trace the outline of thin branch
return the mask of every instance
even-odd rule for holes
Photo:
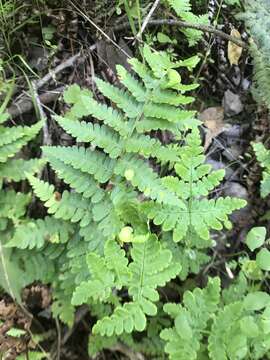
[[[44,122],[43,129],[43,145],[52,145],[52,141],[51,136],[49,132],[48,121],[48,119],[43,109],[40,99],[37,89],[36,83],[34,82],[32,82],[33,96],[33,98],[35,102],[39,113],[40,119],[41,120]]]
[[[228,41],[230,41],[241,47],[246,49],[248,48],[248,44],[247,43],[243,41],[211,26],[199,24],[190,23],[179,20],[169,19],[158,19],[154,20],[149,20],[146,26],[158,26],[162,25],[177,26],[184,28],[190,28],[204,32],[209,33],[211,33]],[[112,31],[119,32],[130,27],[129,22],[127,22],[120,25],[115,26]]]
[[[65,69],[69,67],[73,67],[76,61],[83,55],[79,51],[78,53],[64,61],[46,74],[43,78],[35,82],[36,86],[36,91],[42,87],[52,79],[55,79],[56,75],[61,72]],[[31,110],[33,108],[33,104],[31,100],[30,101],[25,95],[21,100],[15,103],[9,107],[8,111],[12,118],[13,118]],[[40,95],[40,102],[44,104],[52,101],[56,99],[59,95],[61,94],[57,95],[57,90],[61,92],[65,89],[63,87],[55,90],[56,91],[50,92]],[[96,49],[96,44],[94,44],[87,50],[92,51]]]
[[[140,39],[144,30],[147,26],[147,25],[149,22],[152,15],[156,9],[160,1],[161,0],[156,0],[152,6],[149,12],[145,18],[142,25],[140,30],[136,36],[137,39]]]
[[[42,78],[36,82],[36,88],[39,89],[42,87],[52,79],[55,79],[56,75],[60,72],[66,68],[71,67],[72,67],[81,54],[81,52],[79,52],[73,56],[69,58],[65,61],[60,64],[54,69],[48,73]]]
[[[73,67],[75,63],[82,55],[81,51],[79,51],[79,52],[61,63],[48,73],[42,78],[36,82],[36,86],[38,90],[39,89],[42,87],[52,79],[55,79],[56,75],[61,72],[65,69],[69,67]],[[92,44],[88,49],[90,52],[96,49],[97,45],[96,44]]]
[[[117,344],[109,348],[107,348],[111,351],[116,351],[120,352],[127,357],[128,357],[129,360],[145,360],[145,358],[141,353],[137,352],[134,351],[124,344],[120,342],[117,343]]]
[[[19,102],[15,103],[9,107],[7,111],[10,114],[11,118],[16,118],[16,117],[32,110],[33,106],[33,104],[32,97],[28,94],[22,98]],[[65,88],[65,86],[61,86],[61,87],[43,93],[43,94],[39,95],[40,102],[43,104],[47,104],[56,100],[63,92]]]

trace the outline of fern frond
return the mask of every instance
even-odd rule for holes
[[[147,96],[146,90],[145,90],[144,86],[129,73],[123,66],[119,65],[116,66],[118,77],[121,82],[129,91],[135,98],[138,102],[144,102]]]
[[[123,332],[130,333],[134,330],[139,331],[143,331],[146,326],[146,318],[138,303],[134,303],[126,303],[122,306],[117,307],[112,315],[103,318],[96,323],[93,328],[93,334],[99,334],[103,336],[111,336],[114,334],[119,335],[123,333]]]
[[[222,198],[215,200],[200,199],[201,196],[207,196],[209,192],[219,185],[224,176],[224,171],[220,170],[211,172],[211,166],[204,164],[205,158],[202,147],[200,144],[200,138],[198,129],[194,129],[186,138],[186,145],[182,147],[179,153],[179,160],[174,164],[175,171],[178,177],[171,176],[162,178],[162,184],[179,198],[184,200],[181,204],[181,208],[179,206],[171,206],[168,204],[158,204],[151,202],[142,204],[142,209],[147,214],[148,218],[153,220],[156,225],[162,225],[163,231],[168,231],[173,230],[173,239],[177,242],[183,239],[189,231],[193,231],[199,235],[202,239],[208,240],[210,235],[209,230],[213,229],[218,230],[222,229],[223,225],[228,228],[231,226],[228,216],[235,210],[245,206],[245,201],[240,199]]]
[[[39,249],[43,247],[46,242],[55,243],[66,243],[69,239],[70,235],[74,232],[74,228],[70,223],[54,219],[53,217],[46,217],[44,220],[40,219],[33,221],[29,221],[23,222],[19,224],[15,227],[15,231],[14,235],[10,241],[6,245],[6,247],[15,247],[21,249],[31,249],[35,248]]]
[[[192,11],[191,4],[190,0],[168,0],[169,3],[179,17],[183,20],[190,23],[203,24],[208,24],[209,20],[208,19],[208,14],[200,15],[199,16],[195,15]],[[191,29],[181,29],[181,30],[186,36],[188,40],[189,44],[189,46],[193,46],[194,45],[200,40],[202,36],[202,32],[197,30]]]
[[[194,119],[195,113],[194,111],[184,111],[179,109],[175,109],[175,108],[169,105],[163,105],[151,103],[144,105],[144,114],[148,117],[153,117],[166,120],[170,122],[177,123],[179,123],[180,126],[182,121],[183,123],[183,128],[188,124],[194,126],[199,125],[199,121],[198,121]]]
[[[26,174],[27,177],[30,183],[38,197],[43,201],[48,202],[45,206],[49,207],[55,203],[57,203],[57,200],[56,200],[54,195],[55,187],[52,185],[48,183],[37,178],[30,174]]]
[[[114,86],[100,79],[96,78],[95,81],[100,92],[103,94],[114,103],[122,110],[123,110],[128,117],[132,119],[138,117],[142,112],[142,104],[137,103],[133,97],[133,96]]]
[[[168,1],[170,5],[174,10],[177,14],[180,17],[183,12],[187,12],[191,11],[191,7],[190,0],[168,0]]]
[[[75,169],[80,170],[93,176],[98,182],[102,183],[106,183],[112,176],[115,165],[115,160],[109,158],[104,154],[100,152],[91,150],[92,149],[86,149],[82,147],[75,147],[77,146],[69,147],[52,146],[48,147],[43,147],[44,154],[47,156],[51,156],[57,159],[62,161],[65,165],[71,165]]]
[[[71,120],[67,118],[55,117],[55,119],[64,130],[69,134],[76,138],[80,142],[92,142],[93,145],[103,149],[107,153],[113,158],[117,157],[121,154],[123,146],[122,141],[119,137],[117,133],[110,129],[106,126],[97,124],[87,123],[83,121],[81,122],[75,120]]]
[[[8,181],[19,181],[27,179],[25,173],[31,173],[33,174],[39,172],[45,164],[45,160],[43,159],[32,159],[28,160],[18,159],[12,159],[7,162],[2,164],[0,162],[0,180],[4,178]]]
[[[176,93],[175,92],[170,90],[165,90],[167,91],[158,88],[154,91],[152,96],[151,99],[152,102],[160,104],[160,103],[165,104],[177,106],[189,104],[194,101],[194,98],[190,96],[187,96]]]
[[[170,56],[167,52],[163,51],[151,51],[150,47],[146,44],[143,48],[143,52],[144,58],[148,64],[153,73],[156,78],[161,79],[165,76],[167,75],[167,71],[175,67],[175,66],[172,61],[171,62]]]
[[[112,128],[119,133],[122,137],[127,137],[131,134],[132,127],[130,123],[125,121],[124,116],[118,111],[104,104],[99,103],[93,99],[85,96],[81,96],[81,100],[82,106],[84,106],[88,113],[88,115],[92,115],[97,119],[104,122],[104,123]],[[71,112],[74,114],[75,110],[71,109]]]
[[[117,205],[113,204],[112,199],[108,196],[98,203],[93,205],[92,214],[93,212],[93,220],[98,222],[98,229],[109,239],[115,237],[119,232],[123,226],[123,223],[117,210]]]
[[[129,59],[128,61],[132,67],[132,68],[139,76],[142,80],[147,89],[154,89],[158,88],[159,80],[153,76],[150,72],[148,67],[137,59],[135,58],[131,58],[133,59]]]
[[[227,198],[222,198],[207,200],[208,199],[200,200],[194,200],[189,208],[185,210],[180,208],[167,205],[163,205],[150,202],[142,204],[142,208],[149,218],[153,220],[155,225],[162,225],[163,231],[168,231],[173,230],[173,238],[175,242],[181,241],[187,234],[189,230],[193,230],[203,239],[207,240],[211,237],[209,232],[211,229],[220,230],[225,226],[226,228],[230,228],[231,224],[228,217],[232,212],[246,205],[245,201],[241,199],[225,197]]]
[[[79,194],[66,191],[63,192],[62,196],[59,194],[58,196],[54,191],[54,186],[47,183],[34,177],[29,174],[28,179],[33,188],[35,193],[41,200],[45,202],[44,206],[45,205],[48,209],[48,214],[54,214],[56,219],[69,220],[72,222],[79,222],[81,227],[86,226],[90,223],[92,217],[92,209],[91,204]],[[60,200],[58,197],[61,196]]]
[[[91,297],[95,300],[105,300],[109,298],[113,287],[120,289],[124,286],[128,287],[129,295],[133,298],[133,302],[129,305],[125,304],[124,307],[116,307],[112,315],[99,320],[95,327],[97,333],[111,335],[115,333],[119,334],[126,331],[120,324],[130,321],[129,326],[131,332],[134,327],[132,310],[135,306],[141,313],[153,316],[157,313],[157,308],[155,304],[159,299],[159,295],[156,289],[159,286],[163,286],[181,271],[181,267],[179,263],[173,261],[170,250],[162,248],[155,235],[151,235],[144,243],[134,243],[131,252],[132,261],[129,265],[125,253],[115,241],[108,241],[105,246],[104,253],[104,258],[94,253],[88,255],[88,264],[92,279],[79,285],[76,290],[73,297],[73,303],[77,305],[87,301]],[[131,310],[131,315],[126,313]],[[141,316],[145,319],[145,315]]]
[[[48,157],[51,166],[56,172],[58,177],[63,180],[84,197],[86,198],[90,198],[92,203],[96,203],[101,201],[105,194],[104,190],[99,187],[98,183],[94,180],[92,176],[88,174],[73,168],[71,165],[68,165],[61,161],[55,158],[51,155],[46,154],[46,149],[44,149],[44,153]]]
[[[127,270],[127,265],[128,261],[125,256],[125,252],[113,241],[109,241],[105,243],[104,254],[104,258],[94,253],[89,253],[87,256],[87,263],[92,279],[81,283],[76,289],[73,295],[72,302],[75,305],[79,305],[87,302],[90,297],[95,301],[106,301],[110,296],[112,287],[121,288],[122,284],[126,282],[129,274]]]
[[[152,303],[158,301],[159,297],[158,293],[156,289],[159,286],[163,286],[170,280],[175,277],[181,270],[181,266],[177,263],[172,263],[172,253],[167,249],[163,249],[155,236],[153,234],[148,240],[141,244],[134,244],[131,252],[131,256],[133,261],[129,266],[132,276],[131,280],[129,283],[129,293],[133,298],[134,301],[139,303],[145,314],[153,316],[157,313],[157,307]]]
[[[261,196],[264,198],[269,195],[270,191],[270,150],[267,150],[263,144],[261,143],[255,143],[254,145],[253,143],[253,148],[258,161],[259,161],[260,165],[264,168],[262,181],[261,182]]]
[[[143,117],[142,121],[140,121],[135,124],[137,132],[141,134],[142,133],[149,132],[153,130],[159,130],[157,129],[163,130],[167,130],[179,136],[181,133],[181,126],[177,123],[173,123],[163,119],[160,119],[148,117],[147,118]]]
[[[242,317],[243,311],[243,305],[240,301],[226,306],[223,310],[220,311],[213,324],[209,338],[209,344],[208,346],[210,358],[214,360],[218,357],[220,360],[224,360],[233,359],[233,357],[229,356],[227,352],[229,347],[229,343],[232,343],[232,335],[237,336],[233,328],[237,328],[239,324],[238,321]],[[230,334],[230,340],[226,338],[225,334]],[[240,329],[238,327],[238,335]],[[237,356],[236,352],[233,356]]]
[[[112,288],[114,284],[114,273],[106,268],[106,264],[104,259],[95,253],[91,253],[87,256],[88,266],[94,279],[89,281],[84,281],[78,286],[73,294],[72,301],[72,305],[80,305],[87,302],[89,298],[93,298],[96,302],[97,300],[102,301],[106,300],[110,296]]]
[[[250,52],[253,58],[254,69],[253,74],[253,93],[256,100],[270,108],[270,65],[269,56],[270,52],[269,45],[270,38],[269,31],[269,4],[268,0],[256,0],[258,1],[247,0],[245,3],[245,11],[239,15],[239,18],[244,21],[247,28],[252,38],[250,42]]]
[[[188,359],[193,360],[197,360],[197,354],[200,348],[200,343],[203,336],[202,332],[207,326],[209,319],[211,319],[213,312],[215,312],[220,298],[220,282],[219,278],[209,279],[206,288],[202,289],[197,288],[192,292],[187,290],[184,294],[183,301],[183,305],[172,304],[168,303],[164,305],[164,311],[174,318],[174,327],[162,330],[160,335],[162,339],[166,341],[165,352],[168,353],[170,360],[184,360]]]
[[[13,190],[8,190],[10,191],[0,191],[0,218],[8,218],[12,220],[18,219],[25,214],[26,208],[26,207],[29,203],[31,199],[30,194],[17,193]]]
[[[124,144],[126,152],[131,153],[136,153],[141,155],[147,158],[152,157],[158,160],[163,163],[170,162],[175,162],[179,159],[178,155],[178,151],[176,147],[170,146],[163,146],[159,140],[154,139],[149,136],[143,135],[134,135]]]
[[[127,155],[119,159],[114,170],[116,175],[120,175],[126,178],[133,186],[137,188],[142,192],[148,197],[161,203],[177,204],[185,208],[185,206],[179,198],[172,193],[169,192],[163,184],[161,180],[156,173],[151,170],[149,166],[146,165],[146,163],[135,155]]]
[[[0,163],[6,163],[7,159],[12,157],[29,141],[38,134],[42,126],[42,122],[38,122],[30,127],[18,127],[19,129],[16,127],[9,128],[5,128],[1,127],[0,129],[2,136],[0,156]]]

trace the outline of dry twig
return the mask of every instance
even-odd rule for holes
[[[32,84],[33,94],[35,101],[39,113],[40,121],[41,119],[44,123],[43,128],[43,145],[51,145],[52,143],[51,135],[50,134],[48,124],[48,120],[46,115],[43,109],[37,89],[36,83],[34,82],[30,83]]]
[[[152,6],[149,12],[145,18],[142,25],[140,30],[136,36],[137,39],[140,39],[144,30],[146,27],[148,23],[149,22],[152,15],[156,9],[160,1],[161,0],[156,0]]]
[[[190,23],[178,20],[170,19],[158,19],[154,20],[149,20],[146,24],[146,26],[157,26],[162,25],[177,26],[185,28],[190,28],[204,32],[213,34],[226,40],[230,41],[243,48],[248,48],[248,44],[245,42],[241,40],[223,32],[223,31],[219,30],[214,27],[206,25]],[[115,32],[119,32],[130,27],[130,24],[127,22],[120,25],[115,26],[113,29]]]

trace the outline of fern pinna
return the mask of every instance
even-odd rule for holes
[[[19,157],[19,153],[23,147],[39,133],[42,126],[41,121],[31,126],[7,126],[8,114],[2,113],[0,116],[0,285],[14,298],[19,299],[19,295],[21,287],[38,279],[46,280],[44,268],[48,268],[42,254],[32,253],[33,258],[29,259],[29,254],[21,252],[18,248],[24,248],[24,235],[20,233],[15,250],[9,248],[9,243],[13,237],[16,237],[17,231],[22,226],[34,225],[35,221],[27,218],[26,215],[27,207],[31,200],[31,193],[15,192],[10,185],[12,181],[17,183],[26,179],[25,172],[32,173],[39,172],[44,165],[44,159],[35,159],[25,160]],[[39,231],[39,237],[43,236],[45,232]],[[37,243],[35,240],[33,247],[36,247]],[[39,220],[41,224],[43,220]],[[20,272],[20,277],[17,276]]]
[[[208,359],[215,360],[256,359],[256,360],[268,358],[270,346],[269,333],[270,329],[269,325],[270,315],[270,296],[265,292],[259,291],[255,291],[245,294],[248,290],[246,286],[243,294],[238,286],[233,285],[231,290],[234,292],[234,296],[239,298],[232,302],[232,296],[229,303],[224,303],[224,297],[220,290],[220,280],[217,278],[209,279],[207,286],[203,289],[196,288],[192,291],[185,291],[182,304],[168,303],[164,305],[164,310],[173,319],[173,323],[172,327],[162,330],[160,336],[165,342],[165,351],[168,355],[170,360],[185,360]]]
[[[250,52],[253,58],[253,64],[254,68],[253,73],[253,94],[257,102],[264,104],[269,110],[270,106],[270,64],[269,57],[270,53],[269,46],[270,37],[269,30],[270,21],[269,18],[270,14],[269,7],[269,0],[259,0],[255,1],[251,0],[246,0],[244,6],[246,11],[240,14],[239,18],[244,21],[248,31],[251,35],[250,48]]]

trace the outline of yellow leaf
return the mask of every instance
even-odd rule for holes
[[[228,58],[231,66],[232,65],[238,65],[240,57],[241,57],[242,51],[243,50],[242,47],[241,47],[230,41],[229,40],[228,47]],[[233,37],[241,39],[241,36],[237,29],[232,29],[231,33],[229,34]]]

